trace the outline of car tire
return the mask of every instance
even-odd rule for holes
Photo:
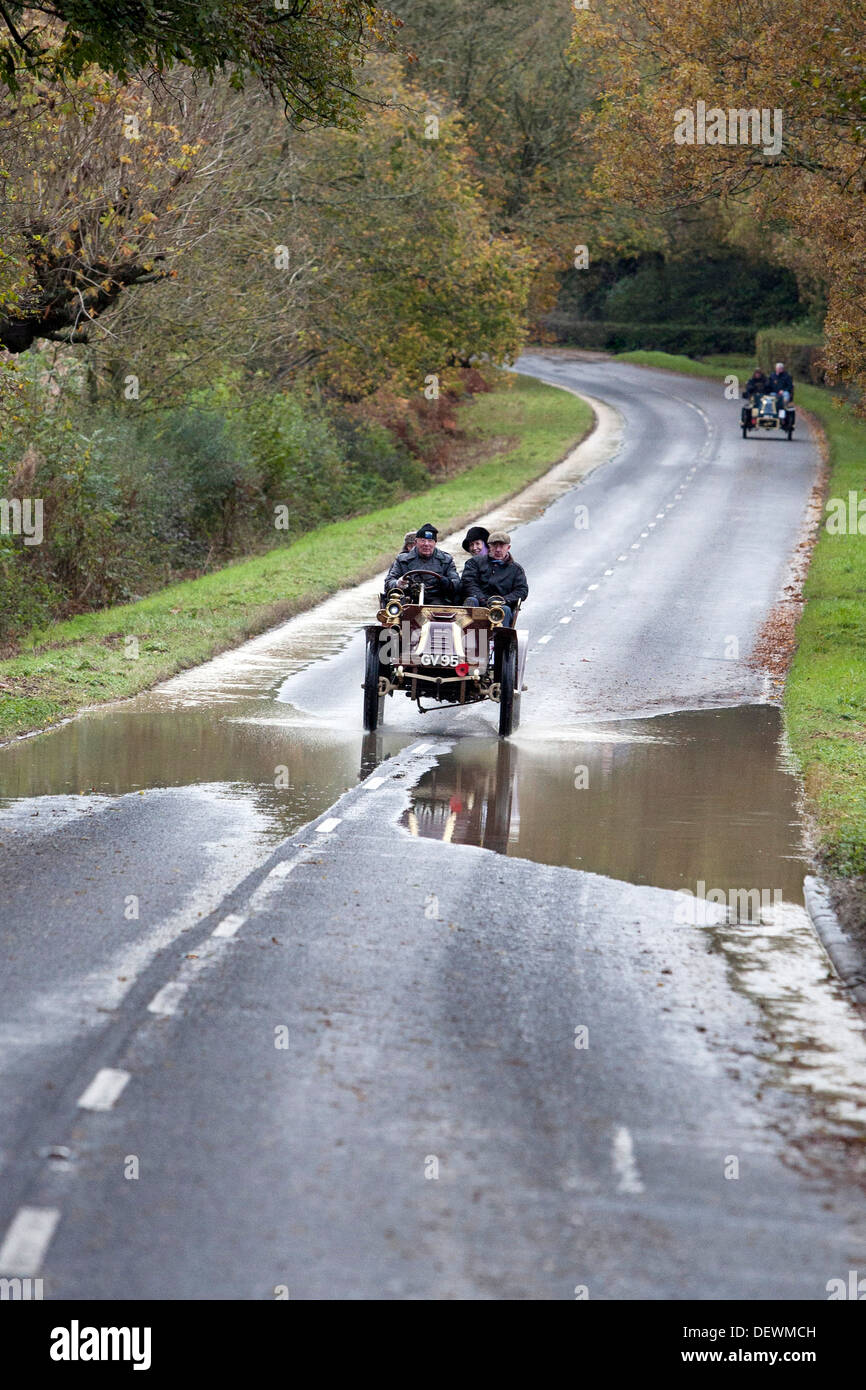
[[[378,643],[378,632],[367,633],[363,701],[363,723],[366,733],[374,732],[380,726],[383,701],[379,693],[379,680],[381,672]]]
[[[500,737],[508,737],[519,726],[519,693],[517,689],[517,644],[515,640],[509,644],[502,654],[500,679],[499,730]]]

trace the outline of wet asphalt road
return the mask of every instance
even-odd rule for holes
[[[636,870],[606,849],[605,878],[549,851],[563,817],[611,818],[608,849],[621,825],[594,775],[536,831],[534,861],[412,830],[413,790],[460,747],[480,763],[495,736],[492,708],[425,716],[388,700],[384,735],[360,738],[360,641],[342,644],[341,604],[361,622],[370,597],[347,596],[327,611],[338,632],[315,663],[274,664],[266,685],[223,711],[207,679],[181,678],[175,696],[155,697],[0,753],[4,903],[0,943],[0,1272],[43,1275],[49,1298],[573,1298],[584,1286],[591,1298],[813,1298],[865,1258],[861,1167],[866,1056],[862,1024],[833,981],[799,904],[794,850],[776,834],[786,871],[756,884],[742,850],[713,859],[713,826],[694,838],[683,875]],[[531,651],[521,728],[494,779],[513,827],[515,768],[523,757],[537,822],[544,820],[544,748],[569,765],[609,719],[758,701],[765,681],[746,661],[758,628],[778,595],[814,478],[818,454],[808,436],[742,441],[720,385],[608,363],[523,358],[520,368],[610,403],[624,431],[611,459],[514,534],[514,550],[529,572]],[[786,905],[771,925],[684,921],[670,886],[691,875],[725,891],[781,887]],[[730,760],[742,773],[741,826],[772,840],[781,811],[763,809],[742,738],[730,738]],[[136,721],[178,730],[147,773],[134,758]],[[273,769],[285,762],[296,790],[292,812],[274,808]],[[654,834],[651,776],[627,835]],[[219,765],[221,729],[238,772]]]

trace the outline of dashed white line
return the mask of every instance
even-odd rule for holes
[[[179,981],[172,981],[163,986],[157,993],[147,1006],[148,1011],[158,1015],[167,1016],[173,1015],[177,1010],[188,989],[188,985]]]
[[[578,608],[584,606],[585,600],[581,599],[576,601],[573,605],[574,608]]]
[[[560,619],[560,624],[568,624],[571,620],[571,616],[567,616]]]
[[[598,583],[593,583],[587,586],[588,591],[593,591],[598,589],[599,585]]]
[[[0,1250],[0,1275],[28,1278],[37,1275],[60,1218],[59,1208],[21,1207],[12,1220]]]
[[[426,751],[429,747],[429,743],[422,743],[409,750],[410,754],[415,755]]]
[[[364,784],[362,789],[368,791],[376,790],[385,783],[387,777],[379,776],[370,779]]]
[[[614,573],[613,569],[607,569],[604,573],[606,577],[610,576]]]
[[[249,900],[248,907],[250,911],[257,912],[266,905],[268,900],[273,894],[281,881],[291,873],[300,861],[301,855],[294,858],[281,861],[274,866],[255,890]]]
[[[78,1107],[94,1111],[105,1111],[111,1109],[130,1080],[130,1073],[118,1069],[104,1068],[98,1072],[78,1101]]]
[[[246,916],[242,914],[228,914],[217,926],[214,930],[211,935],[218,938],[231,938],[247,920]]]
[[[321,834],[331,834],[341,822],[341,818],[335,817],[331,817],[322,822],[316,829],[316,833]]]
[[[264,882],[266,883],[272,880],[280,880],[287,877],[297,866],[300,856],[293,859],[282,860],[271,869]],[[334,820],[334,824],[340,823],[338,818]]]
[[[618,1192],[630,1194],[641,1194],[645,1189],[638,1168],[634,1153],[633,1141],[629,1131],[625,1126],[620,1126],[614,1134],[612,1145],[612,1164],[618,1180],[617,1187]]]
[[[624,554],[617,557],[619,562],[622,562],[627,560],[627,556],[628,555]]]
[[[640,545],[639,542],[638,543],[634,543],[630,546],[632,550],[636,550],[640,549]]]
[[[539,638],[539,645],[548,643],[551,639],[551,635],[546,635]]]

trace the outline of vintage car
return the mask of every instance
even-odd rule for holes
[[[425,713],[435,705],[451,704],[459,707],[488,700],[498,704],[500,736],[507,737],[517,728],[529,632],[506,625],[504,600],[492,597],[485,608],[425,602],[424,579],[435,572],[418,569],[409,572],[407,588],[382,595],[376,623],[366,627],[365,678],[363,684],[363,719],[366,732],[374,732],[382,722],[385,697],[401,691]],[[434,702],[425,708],[421,701]]]
[[[775,394],[761,394],[758,398],[742,406],[741,419],[742,438],[747,439],[750,429],[783,431],[790,442],[795,427],[796,413],[792,404],[780,405]]]

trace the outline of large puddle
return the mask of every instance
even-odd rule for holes
[[[801,903],[806,863],[797,808],[798,782],[782,751],[780,712],[772,706],[751,706],[667,715],[651,719],[600,723],[562,740],[556,730],[530,729],[510,743],[479,739],[460,740],[419,783],[403,822],[413,834],[442,838],[550,864],[592,871],[638,884],[695,891],[698,884],[778,890],[785,902]]]
[[[546,863],[591,871],[634,883],[673,889],[735,885],[779,892],[786,902],[801,903],[805,861],[797,809],[798,784],[782,753],[780,713],[769,705],[678,714],[564,730],[531,728],[507,743],[490,736],[455,738],[414,790],[403,823],[412,834],[435,837]],[[275,838],[284,836],[323,811],[383,759],[413,740],[400,731],[364,738],[359,731],[321,723],[273,700],[233,700],[220,705],[163,705],[148,697],[82,717],[44,735],[0,749],[0,820],[7,828],[15,818],[15,804],[26,801],[29,819],[39,810],[36,799],[119,795],[158,787],[213,786],[250,798]]]

